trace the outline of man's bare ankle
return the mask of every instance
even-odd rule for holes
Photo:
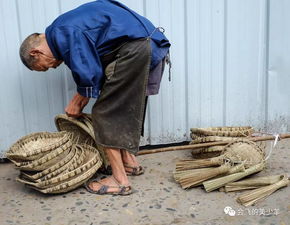
[[[130,185],[128,178],[122,177],[124,176],[114,176],[113,174],[113,177],[119,184],[127,186],[128,185]]]

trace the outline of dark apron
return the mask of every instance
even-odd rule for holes
[[[127,42],[101,58],[102,64],[105,69],[105,80],[99,98],[94,105],[92,109],[92,115],[93,125],[95,133],[96,143],[101,146],[107,148],[120,149],[124,149],[128,151],[132,154],[136,154],[139,150],[139,143],[145,116],[146,90],[150,68],[151,58],[151,52],[150,37]]]

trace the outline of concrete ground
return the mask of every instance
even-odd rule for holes
[[[190,151],[181,151],[139,156],[139,160],[146,169],[145,174],[139,177],[132,177],[131,182],[137,192],[129,196],[101,196],[90,194],[82,187],[69,193],[58,195],[45,196],[14,181],[19,172],[10,163],[0,164],[0,225],[22,224],[35,225],[92,225],[101,224],[108,225],[127,224],[158,225],[179,224],[183,225],[190,224],[196,225],[201,224],[205,225],[224,224],[236,225],[240,224],[249,225],[261,224],[270,225],[290,225],[290,187],[283,188],[255,206],[246,208],[238,204],[235,200],[239,193],[226,193],[215,191],[208,194],[200,188],[185,190],[181,189],[173,180],[172,175],[177,159],[190,158]],[[283,173],[290,175],[290,140],[282,140],[274,151],[270,159],[268,168],[258,175],[271,175]],[[236,212],[235,216],[230,216],[224,213],[224,208],[229,205]]]

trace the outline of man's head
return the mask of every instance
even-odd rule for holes
[[[50,68],[55,68],[61,64],[62,62],[61,60],[57,60],[53,55],[48,45],[44,34],[35,33],[30,35],[29,35],[23,42],[20,48],[19,54],[22,61],[25,66],[31,70],[41,71],[45,71],[49,69]]]

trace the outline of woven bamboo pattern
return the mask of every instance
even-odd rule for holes
[[[12,145],[7,153],[7,157],[15,164],[16,168],[20,170],[20,175],[16,180],[43,193],[62,193],[73,189],[81,185],[87,180],[93,176],[98,169],[102,166],[103,160],[96,146],[94,139],[94,130],[92,124],[92,117],[88,114],[86,114],[79,119],[70,118],[65,115],[58,115],[55,119],[56,126],[60,132],[53,133],[45,132],[32,133],[19,139],[16,143]]]
[[[48,193],[53,194],[61,193],[65,193],[74,189],[82,185],[93,176],[100,167],[102,163],[99,160],[99,162],[87,171],[79,176],[73,179],[63,183],[50,188],[44,189],[39,191],[46,194]]]
[[[71,133],[72,133],[74,141],[77,143],[82,144],[82,143],[93,144],[95,143],[94,138],[95,140],[93,128],[92,127],[91,122],[88,118],[88,116],[77,119],[69,117],[65,114],[60,114],[55,117],[55,124],[59,132],[60,131],[67,131]]]
[[[261,163],[265,158],[265,151],[255,143],[247,140],[241,139],[243,140],[238,140],[231,143],[226,146],[220,156],[215,157],[206,159],[188,160],[180,160],[176,165],[176,171],[191,169],[203,168],[208,167],[219,166],[227,162],[231,163],[232,165],[241,163],[245,162],[245,168],[248,168],[254,165]]]
[[[53,187],[65,181],[68,181],[76,177],[80,174],[85,172],[96,165],[100,161],[101,163],[101,159],[99,154],[97,150],[87,145],[85,146],[77,146],[77,147],[86,149],[85,150],[85,157],[82,163],[76,168],[75,169],[69,168],[65,171],[64,171],[57,176],[50,179],[47,179],[43,181],[37,182],[33,182],[27,181],[21,178],[21,177],[17,179],[18,181],[38,188],[45,189]]]
[[[58,130],[61,131],[66,131],[71,133],[73,137],[72,138],[74,143],[79,144],[88,144],[98,149],[100,153],[103,160],[105,166],[108,166],[109,164],[107,157],[102,147],[101,147],[95,143],[94,129],[92,123],[92,118],[90,114],[84,114],[79,118],[77,119],[69,117],[65,114],[60,114],[55,117],[55,124]]]
[[[58,162],[66,156],[69,152],[72,146],[72,142],[70,140],[63,145],[51,151],[42,157],[36,160],[32,161],[25,162],[15,163],[17,169],[32,171],[39,171],[47,169]]]
[[[93,176],[97,170],[102,166],[102,160],[99,153],[96,149],[88,145],[84,145],[80,148],[84,148],[86,153],[86,158],[83,164],[79,167],[74,170],[60,174],[59,176],[55,177],[50,180],[45,181],[40,184],[37,184],[23,180],[20,178],[18,178],[18,181],[25,183],[30,187],[39,191],[43,193],[62,193],[67,192],[76,188],[81,185]]]
[[[219,127],[201,128],[192,128],[191,131],[193,133],[204,136],[217,136],[236,137],[245,137],[250,135],[255,132],[254,131],[252,127],[248,126],[245,126],[241,127]]]
[[[248,168],[254,165],[256,165],[260,163],[265,160],[265,149],[263,149],[258,145],[254,142],[243,139],[241,140],[237,140],[225,146],[224,151],[223,151],[221,156],[219,156],[224,158],[224,160],[229,161],[233,163],[238,163],[245,162],[245,168]]]
[[[75,169],[80,166],[83,162],[86,154],[84,150],[76,145],[73,148],[76,152],[74,157],[66,164],[62,167],[56,170],[55,171],[44,176],[39,179],[35,180],[36,182],[40,182],[51,179],[52,178],[57,176],[62,173],[67,171],[71,171]]]
[[[210,158],[189,160],[182,160],[176,163],[176,169],[174,175],[176,181],[185,189],[203,184],[205,187],[206,191],[211,191],[223,186],[230,182],[235,181],[249,175],[260,171],[264,168],[265,160],[265,151],[255,143],[243,138],[233,141],[225,146],[211,149],[212,153],[217,150],[222,154],[218,156]],[[218,177],[215,184],[215,177],[222,176],[220,179]],[[210,179],[214,179],[213,183],[209,183]],[[204,151],[204,148],[199,151]]]
[[[190,143],[190,144],[194,144],[210,142],[225,141],[231,141],[236,140],[241,138],[239,137],[228,137],[212,136],[198,136],[191,134],[192,140]]]
[[[72,160],[74,158],[80,158],[80,152],[76,151],[75,145],[69,152],[66,157],[65,157],[57,163],[50,167],[40,172],[32,172],[34,173],[29,172],[25,172],[21,171],[21,176],[24,177],[24,178],[32,181],[40,179],[45,176],[48,175],[56,173],[56,175],[63,171],[68,165]],[[58,173],[59,169],[61,171]]]
[[[29,160],[34,160],[41,157],[42,156],[48,152],[61,146],[70,140],[70,134],[67,132],[59,132],[55,133],[43,132],[39,132],[37,133],[33,133],[22,138],[12,145],[8,151],[7,150],[6,157],[9,159],[13,162],[20,162],[24,160],[28,161]]]

